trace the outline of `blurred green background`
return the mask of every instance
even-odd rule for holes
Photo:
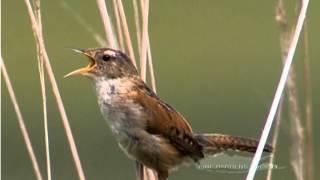
[[[160,97],[177,108],[189,121],[196,132],[217,132],[258,138],[268,111],[281,70],[281,59],[279,43],[279,29],[274,19],[276,1],[205,1],[181,0],[171,1],[150,1],[150,22],[149,31],[158,91]],[[93,37],[74,17],[72,13],[64,8],[64,3],[80,14],[97,33],[104,35],[101,21],[95,1],[57,0],[55,1],[42,1],[42,16],[46,46],[57,80],[74,135],[87,179],[112,179],[117,180],[134,179],[133,163],[120,150],[111,134],[98,109],[94,92],[88,79],[79,77],[63,80],[64,75],[74,69],[85,65],[88,61],[64,47],[88,48],[98,46]],[[45,160],[42,113],[39,79],[36,56],[35,43],[24,1],[3,0],[2,5],[2,53],[27,125],[43,173],[45,176]],[[2,84],[2,178],[7,180],[24,179],[35,179],[32,168],[5,85]],[[319,48],[320,16],[320,1],[311,1],[308,16],[309,44],[313,103],[315,170],[320,168],[319,115],[320,97]],[[77,179],[66,138],[58,112],[49,89],[48,102],[52,166],[54,179],[68,180]],[[290,128],[286,105],[284,110],[275,163],[286,168],[274,171],[274,179],[290,179],[294,178],[289,158],[291,145]],[[210,172],[187,166],[172,174],[171,179],[243,179],[246,174],[234,174]],[[295,67],[297,71],[298,89],[300,104],[304,102],[302,50],[300,46],[295,57]],[[126,11],[134,42],[136,42],[131,1],[125,1]],[[293,16],[296,1],[284,2],[291,5],[289,14]],[[258,171],[256,179],[264,179],[266,171]],[[316,170],[316,177],[320,177],[320,172]]]

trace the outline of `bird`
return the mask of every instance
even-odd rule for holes
[[[198,162],[203,159],[222,152],[230,150],[254,153],[258,145],[258,141],[254,139],[224,134],[210,133],[195,133],[185,118],[174,108],[162,100],[140,77],[138,71],[128,56],[120,50],[102,47],[98,48],[78,49],[72,49],[76,52],[85,55],[89,61],[88,66],[72,71],[64,77],[74,76],[78,75],[87,77],[93,81],[94,88],[97,94],[98,104],[104,119],[105,119],[120,147],[129,158],[138,162],[153,170],[157,173],[158,180],[167,180],[170,173],[182,165],[186,165]],[[267,144],[264,148],[264,152],[272,152],[273,147]]]

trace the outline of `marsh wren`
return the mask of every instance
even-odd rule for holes
[[[65,76],[81,75],[89,77],[93,82],[98,98],[98,103],[103,116],[109,125],[113,134],[117,140],[121,149],[132,159],[135,160],[156,171],[158,176],[158,180],[167,180],[170,171],[183,164],[189,164],[223,151],[230,150],[236,150],[250,152],[255,152],[258,144],[257,140],[229,135],[217,134],[202,134],[194,133],[185,118],[171,106],[160,99],[146,84],[139,76],[138,72],[128,56],[121,51],[108,48],[94,48],[85,50],[75,49],[75,51],[88,57],[90,63],[86,67],[73,71]],[[272,147],[267,144],[263,151],[272,152]]]

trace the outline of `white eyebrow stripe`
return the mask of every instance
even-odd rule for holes
[[[112,56],[116,56],[116,52],[111,50],[107,50],[103,52],[103,54]]]

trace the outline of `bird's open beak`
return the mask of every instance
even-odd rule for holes
[[[87,52],[85,50],[73,48],[71,49],[76,52],[87,56],[89,60],[89,64],[86,67],[75,70],[71,72],[64,76],[64,78],[66,78],[72,76],[78,75],[89,76],[93,74],[91,73],[93,73],[96,66],[96,62],[92,56]]]

